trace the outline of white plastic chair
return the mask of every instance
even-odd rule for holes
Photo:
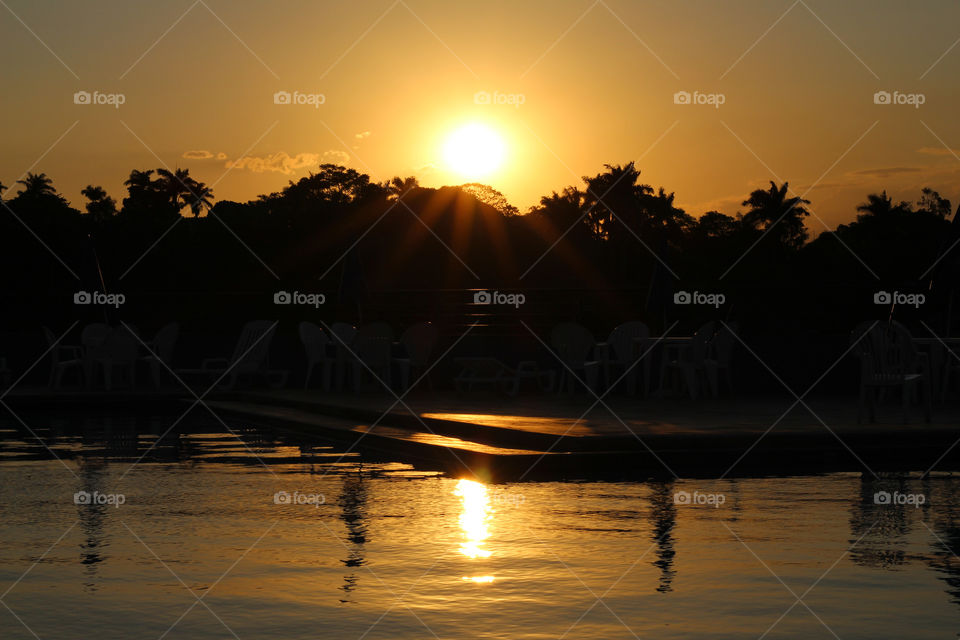
[[[314,368],[319,364],[321,365],[322,381],[322,387],[325,392],[330,390],[333,366],[336,360],[335,355],[331,353],[331,341],[322,328],[308,321],[304,321],[299,324],[299,335],[306,352],[307,366],[304,384],[304,388],[308,388]]]
[[[358,335],[354,342],[353,377],[354,392],[359,394],[369,373],[374,379],[373,389],[378,391],[381,386],[392,387],[391,367],[392,361],[391,355],[392,339],[380,336],[364,336]]]
[[[346,370],[351,359],[350,354],[350,348],[356,338],[357,330],[354,326],[341,322],[336,322],[330,328],[330,341],[334,345],[335,355],[335,386],[337,390],[343,389]]]
[[[86,388],[91,390],[94,384],[95,364],[98,359],[106,356],[105,345],[107,339],[112,331],[108,325],[103,323],[93,323],[85,326],[81,333],[81,344],[83,352],[83,365]]]
[[[684,345],[677,353],[677,358],[666,363],[666,368],[676,374],[675,378],[682,380],[691,399],[697,399],[700,394],[701,382],[705,378],[709,386],[706,362],[710,343],[715,333],[715,323],[711,321],[701,326],[694,335],[689,344]],[[710,392],[715,395],[713,387]]]
[[[592,334],[584,327],[576,323],[568,322],[556,326],[551,333],[551,344],[557,356],[564,365],[561,369],[558,390],[561,394],[566,386],[571,394],[575,391],[575,381],[585,384],[589,389],[595,389],[600,366],[600,362],[592,357],[596,343]],[[582,379],[576,372],[582,372]]]
[[[49,348],[51,364],[48,386],[54,390],[61,390],[62,381],[65,374],[72,369],[76,369],[79,386],[83,385],[85,372],[82,347],[78,345],[66,345],[59,342],[55,334],[47,327],[42,327],[44,336]]]
[[[136,337],[123,327],[111,329],[102,343],[89,357],[91,364],[91,382],[95,382],[98,372],[102,374],[106,391],[113,391],[114,382],[118,377],[126,382],[132,390],[136,385],[136,367],[139,342]]]
[[[410,384],[411,373],[415,373],[426,368],[430,364],[430,359],[438,339],[438,332],[435,326],[427,322],[413,325],[404,331],[400,339],[400,343],[406,353],[405,357],[393,359],[399,368],[402,388],[406,389]],[[427,380],[430,385],[429,375]]]
[[[884,324],[874,323],[860,323],[851,334],[852,350],[861,362],[858,421],[862,421],[864,413],[868,413],[871,423],[875,420],[876,395],[890,388],[901,388],[903,422],[907,423],[909,403],[914,392],[919,391],[923,393],[925,418],[927,422],[931,422],[931,380],[928,360],[918,353],[912,337],[904,327],[897,323]]]
[[[173,322],[165,325],[156,333],[154,337],[147,345],[151,353],[141,357],[140,361],[146,362],[150,368],[155,388],[160,391],[162,381],[168,368],[172,369],[173,352],[179,336],[180,327],[178,323]]]
[[[733,393],[732,358],[733,352],[738,340],[736,336],[738,329],[738,324],[734,322],[720,324],[713,338],[710,342],[708,357],[703,361],[706,375],[712,393],[715,398],[719,395],[719,385],[721,376],[726,384],[728,391]]]
[[[642,369],[644,386],[643,391],[644,396],[649,394],[651,359],[648,352],[642,363],[635,364],[638,358],[646,353],[649,346],[649,328],[642,321],[630,321],[621,324],[612,330],[605,345],[606,353],[603,361],[606,384],[611,385],[615,381],[613,376],[629,370],[624,381],[629,394],[634,395],[638,389],[637,378],[638,369]]]

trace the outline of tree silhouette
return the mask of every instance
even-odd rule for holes
[[[16,181],[23,187],[17,194],[25,199],[38,200],[49,197],[56,196],[56,190],[53,186],[52,180],[43,173],[38,174],[28,173],[24,179]]]
[[[809,215],[809,211],[803,206],[811,203],[807,200],[799,197],[788,197],[789,187],[786,181],[779,187],[771,180],[769,190],[756,189],[742,205],[752,207],[743,217],[744,225],[772,236],[783,246],[795,250],[801,248],[808,238],[803,219]]]
[[[912,208],[909,202],[903,201],[895,205],[885,190],[880,194],[868,194],[866,202],[859,204],[855,209],[862,215],[857,215],[860,222],[864,217],[887,218],[897,214],[908,213]]]
[[[519,210],[508,202],[506,197],[499,191],[488,185],[480,183],[468,183],[460,186],[462,190],[474,196],[478,201],[489,205],[505,216],[513,216],[519,214]]]
[[[117,212],[115,200],[108,196],[107,192],[100,186],[87,185],[80,193],[90,201],[86,205],[86,209],[96,222],[102,222],[114,216]]]

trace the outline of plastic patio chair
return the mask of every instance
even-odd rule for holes
[[[70,370],[77,370],[78,385],[83,386],[85,373],[82,347],[78,345],[67,345],[60,342],[56,336],[48,327],[44,326],[42,330],[49,349],[51,364],[48,385],[53,390],[61,390],[63,377]]]
[[[321,368],[322,379],[321,383],[324,391],[330,391],[333,368],[336,358],[331,349],[331,341],[322,328],[311,322],[304,321],[299,324],[299,336],[305,350],[307,361],[307,368],[303,387],[308,389],[314,368],[319,364]]]
[[[875,408],[878,395],[889,389],[901,388],[902,418],[904,423],[908,422],[908,411],[911,398],[918,392],[923,394],[925,421],[930,422],[932,413],[931,400],[931,381],[928,361],[920,356],[909,332],[901,324],[872,322],[859,324],[851,333],[850,340],[854,354],[859,358],[861,364],[858,421],[862,422],[865,411],[871,422],[875,422]]]
[[[438,332],[435,326],[428,322],[423,322],[408,327],[400,337],[400,343],[406,356],[392,359],[399,367],[401,389],[407,389],[410,385],[410,379],[412,375],[427,368],[430,363],[431,356],[438,340]],[[432,386],[428,375],[427,379],[428,385]]]
[[[711,321],[704,324],[696,331],[689,344],[684,345],[677,353],[677,358],[666,363],[666,369],[675,373],[683,383],[692,400],[700,397],[701,381],[706,380],[708,385],[710,384],[707,368],[708,349],[715,332],[715,323]],[[715,389],[711,388],[711,393],[715,395]]]
[[[612,330],[605,344],[601,345],[606,351],[603,361],[606,385],[611,385],[616,380],[612,377],[618,373],[622,376],[624,372],[628,372],[624,380],[627,392],[631,395],[635,395],[637,391],[638,368],[643,373],[643,396],[649,394],[651,359],[648,353],[641,363],[636,363],[637,359],[646,352],[650,333],[647,325],[640,321],[629,321],[619,325]]]
[[[562,365],[558,387],[558,392],[563,393],[565,386],[572,395],[576,387],[575,381],[585,385],[590,389],[595,389],[600,366],[600,362],[592,357],[596,344],[594,337],[586,328],[576,323],[568,322],[556,326],[551,333],[551,344]],[[582,377],[577,374],[582,371]]]
[[[165,375],[169,375],[168,368],[172,369],[174,349],[179,337],[180,326],[176,321],[165,325],[157,332],[152,340],[147,345],[150,353],[141,357],[140,361],[147,363],[150,369],[155,389],[160,390],[162,381]]]

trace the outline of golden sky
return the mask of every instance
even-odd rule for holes
[[[922,186],[930,185],[959,204],[960,122],[956,117],[960,53],[960,4],[939,0],[916,3],[871,0],[657,1],[598,0],[461,3],[435,0],[315,1],[192,0],[55,2],[50,0],[6,0],[0,10],[0,48],[3,54],[4,152],[0,158],[0,181],[9,185],[29,169],[46,172],[74,205],[82,207],[81,187],[100,183],[119,201],[130,169],[181,166],[213,187],[218,199],[244,200],[281,188],[324,161],[344,163],[381,180],[414,174],[428,187],[474,180],[453,170],[445,148],[451,133],[465,125],[482,125],[503,141],[503,163],[479,180],[498,188],[521,210],[608,163],[638,162],[644,182],[676,192],[678,204],[695,216],[713,208],[734,214],[748,193],[771,179],[788,180],[828,227],[849,220],[867,193],[885,188],[897,198],[916,199]],[[77,91],[89,93],[107,104],[75,104]],[[275,92],[287,92],[303,104],[276,104]],[[875,104],[878,90],[905,104]],[[694,105],[675,102],[677,92],[688,92]],[[825,227],[813,218],[808,223],[815,234]],[[110,104],[110,94],[122,94],[123,105]]]

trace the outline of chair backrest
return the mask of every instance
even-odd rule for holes
[[[341,347],[344,345],[348,346],[352,344],[356,336],[357,332],[356,328],[349,324],[341,322],[336,322],[331,327],[331,333],[333,334],[330,339],[333,344]]]
[[[691,347],[686,353],[691,360],[696,363],[702,363],[706,357],[715,333],[715,323],[712,321],[705,323],[697,330],[692,338]]]
[[[916,372],[918,357],[916,346],[908,330],[898,323],[865,322],[857,326],[851,333],[852,350],[861,359],[862,373],[867,376],[880,377],[896,376]]]
[[[581,363],[589,359],[591,350],[595,345],[594,336],[584,327],[576,323],[568,322],[555,326],[551,334],[551,345],[564,363]]]
[[[85,326],[81,333],[81,344],[85,347],[98,347],[103,345],[110,334],[112,330],[107,324],[101,323],[93,323]]]
[[[136,360],[140,343],[138,339],[128,330],[121,326],[111,330],[107,336],[102,346],[102,355],[111,359],[115,362],[126,363],[131,363]]]
[[[84,355],[87,357],[96,357],[108,355],[105,349],[105,344],[112,331],[110,327],[103,323],[93,323],[85,326],[81,333],[81,344],[84,349]]]
[[[714,355],[720,364],[729,364],[731,360],[733,350],[737,341],[738,324],[735,322],[723,323],[718,327],[710,345]]]
[[[619,325],[612,330],[607,341],[610,345],[613,353],[614,359],[620,362],[628,362],[634,360],[633,356],[637,351],[636,339],[649,338],[649,328],[642,321],[629,321]]]
[[[230,361],[234,365],[234,370],[239,372],[248,371],[260,371],[268,366],[269,349],[276,329],[276,323],[269,321],[252,321],[244,325]]]
[[[403,345],[408,356],[414,365],[423,365],[427,364],[438,340],[438,332],[435,326],[427,322],[413,325],[407,328],[401,336],[400,341]]]
[[[58,337],[47,327],[43,325],[42,330],[48,346],[52,364],[55,368],[60,363],[60,350],[58,347]]]
[[[166,363],[172,363],[173,351],[179,336],[179,332],[180,328],[178,323],[174,322],[165,325],[156,333],[151,344],[151,348],[156,356],[162,361]]]
[[[299,325],[299,333],[300,339],[305,349],[307,356],[310,361],[317,361],[323,359],[326,355],[326,350],[330,340],[322,328],[311,322],[303,321]]]
[[[356,338],[366,338],[371,337],[387,339],[392,342],[394,338],[394,333],[390,325],[384,322],[375,322],[363,325],[357,330]]]
[[[354,346],[355,352],[358,358],[369,367],[373,369],[380,367],[389,367],[391,363],[391,355],[392,339],[383,337],[373,336],[358,336]]]

